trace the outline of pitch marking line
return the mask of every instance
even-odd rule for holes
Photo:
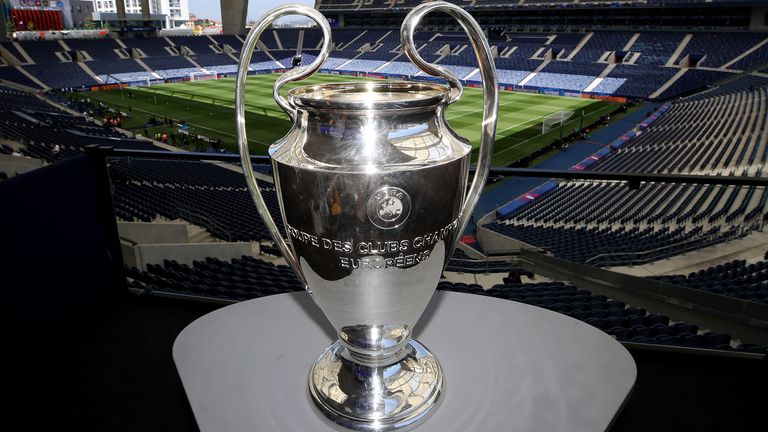
[[[539,137],[541,135],[538,135],[531,138],[525,140],[519,143],[513,144],[498,152],[495,152],[493,156],[495,157],[505,152],[506,151],[519,146],[531,140]],[[612,108],[614,105],[607,105],[604,107],[596,110],[590,114],[601,112],[608,108]],[[568,121],[564,124],[570,123],[576,120]],[[520,124],[525,124],[524,122]],[[540,116],[540,118],[544,116]]]
[[[238,137],[236,135],[228,133],[212,128],[207,127],[193,123],[187,122],[193,126],[211,131],[224,135],[232,137]],[[153,115],[154,116],[160,116],[165,117],[165,115],[160,114],[156,113],[146,110],[138,108],[134,108],[135,111],[138,111]],[[267,143],[257,140],[251,138],[247,138],[249,142],[254,142],[262,145],[268,147],[272,144],[271,143]],[[127,106],[117,103],[112,104],[125,107]],[[191,118],[196,118],[201,116],[191,116]]]

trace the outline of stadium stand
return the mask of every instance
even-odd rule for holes
[[[122,220],[151,222],[160,216],[169,220],[182,219],[203,227],[214,237],[229,241],[258,241],[271,239],[270,234],[259,215],[247,189],[241,173],[206,162],[192,163],[181,161],[133,159],[115,159],[110,164],[110,172],[116,184],[114,194],[116,215]],[[261,182],[262,192],[273,216],[281,231],[284,230],[274,187],[271,183]]]
[[[685,275],[675,275],[653,276],[648,278],[679,285],[686,286],[711,293],[729,296],[760,303],[768,303],[768,261],[760,261],[748,264],[746,260],[734,260]]]
[[[615,151],[592,168],[599,171],[638,171],[680,173],[721,172],[741,167],[754,171],[768,161],[768,137],[766,133],[766,114],[768,110],[768,85],[759,84],[762,80],[752,78],[745,81],[735,82],[719,90],[676,103],[657,121],[625,146]],[[734,87],[748,87],[734,92]]]
[[[22,85],[32,89],[40,89],[41,87],[22,72],[17,69],[17,67],[11,66],[0,66],[0,81],[5,81]]]
[[[602,295],[595,295],[590,292],[562,282],[514,284],[498,284],[486,290],[479,285],[441,281],[438,286],[439,290],[485,295],[497,298],[522,302],[565,314],[594,326],[623,341],[711,348],[726,350],[735,349],[730,344],[732,336],[721,333],[700,331],[698,326],[681,322],[671,323],[668,316],[650,313],[642,308],[633,307],[618,299],[610,299]],[[746,344],[735,346],[736,350],[763,352],[768,348]]]
[[[682,322],[671,322],[668,316],[650,313],[644,309],[631,306],[620,300],[607,298],[562,282],[498,284],[486,289],[479,285],[441,281],[438,285],[437,290],[482,295],[525,303],[568,315],[600,329],[622,341],[687,346],[723,350],[736,350],[756,352],[763,352],[768,348],[749,344],[731,346],[731,336],[727,334],[700,330],[698,326]],[[129,287],[150,294],[156,292],[178,296],[210,298],[230,302],[237,302],[270,295],[303,290],[302,286],[288,266],[274,264],[249,256],[243,256],[228,262],[210,257],[202,261],[194,261],[191,266],[166,259],[162,265],[147,264],[147,272],[128,267]]]
[[[105,84],[142,85],[186,80],[196,73],[234,74],[243,39],[229,35],[171,37],[0,42],[0,72],[0,90],[0,162],[23,159],[44,167],[23,175],[0,165],[4,236],[0,253],[9,304],[6,328],[12,329],[5,357],[15,362],[8,392],[24,409],[9,408],[29,430],[51,430],[72,424],[86,430],[142,430],[161,424],[170,431],[197,429],[169,351],[186,325],[220,306],[305,289],[274,247],[244,183],[240,167],[224,155],[183,155],[125,155],[109,149],[84,148],[92,145],[135,150],[166,150],[73,112],[98,119],[115,112],[67,92]],[[638,364],[638,380],[632,395],[611,425],[611,430],[760,430],[764,420],[755,389],[762,389],[767,346],[763,316],[768,302],[768,258],[761,243],[748,251],[742,242],[763,238],[768,215],[767,187],[582,180],[566,180],[512,212],[496,203],[495,220],[481,226],[514,251],[521,242],[534,247],[517,255],[483,249],[470,227],[463,238],[478,250],[457,249],[436,289],[534,305],[582,321],[623,343]],[[765,6],[758,1],[708,0],[450,0],[472,11],[488,11],[483,23],[495,52],[499,82],[510,89],[625,102],[629,112],[564,151],[605,146],[585,168],[605,173],[628,172],[763,177],[768,159],[768,32],[750,30],[731,15],[713,18],[706,10]],[[323,67],[325,73],[427,78],[402,54],[398,31],[404,13],[424,0],[318,0],[333,24],[354,25],[332,29],[336,48]],[[442,17],[432,16],[415,36],[421,55],[450,69],[468,85],[478,84],[477,63],[465,35]],[[252,72],[283,72],[299,54],[304,66],[316,58],[322,40],[318,29],[274,29],[266,31],[250,65]],[[126,226],[165,230],[160,223],[186,230],[188,243],[167,245],[170,256],[126,267],[118,257],[129,241],[116,231]],[[285,237],[275,186],[263,177],[258,181],[271,213]],[[696,26],[668,26],[668,11],[684,14],[689,7]],[[697,255],[708,255],[702,261],[660,271],[652,270]],[[616,141],[595,138],[608,129],[634,130]],[[187,260],[182,250],[228,250],[219,257],[206,253]],[[516,333],[535,329],[509,329],[512,342]],[[193,239],[198,228],[211,235]],[[242,255],[242,250],[258,250],[261,255]],[[637,21],[640,8],[649,16]],[[157,130],[176,130],[166,123]]]
[[[699,33],[601,30],[588,33],[506,33],[490,42],[499,52],[496,62],[501,84],[517,86],[530,74],[535,74],[523,84],[525,88],[582,92],[589,88],[592,93],[642,99],[652,97],[662,100],[678,97],[714,84],[738,72],[759,66],[768,59],[768,36],[764,33]],[[187,78],[192,72],[203,72],[193,62],[211,71],[223,74],[235,73],[235,59],[226,53],[238,55],[243,42],[232,36],[174,36],[164,39],[87,40],[73,41],[69,48],[87,54],[85,65],[104,82],[141,82],[153,77],[152,72],[165,79]],[[333,28],[336,49],[323,67],[327,70],[412,76],[423,75],[399,52],[399,33],[393,28],[355,29]],[[62,61],[56,54],[68,51],[58,41],[24,41],[17,44],[25,51],[33,52],[33,64],[21,66],[51,88],[83,87],[101,84],[74,63]],[[419,31],[415,38],[421,54],[426,60],[447,65],[461,78],[472,75],[477,64],[465,35],[454,32]],[[280,68],[275,59],[285,66],[283,59],[292,59],[298,52],[298,41],[302,40],[302,53],[316,55],[321,39],[319,31],[310,29],[298,31],[277,29],[263,33],[261,40],[268,51],[256,51],[251,70],[266,70]],[[10,70],[0,70],[0,77],[32,87],[38,87],[26,77]],[[680,69],[680,64],[688,58],[701,60],[657,94]],[[621,63],[610,64],[611,55],[618,52],[626,53]],[[12,55],[24,59],[14,44],[4,44]],[[42,65],[55,63],[64,73],[54,74]],[[726,66],[723,70],[711,69]]]
[[[87,121],[84,117],[72,115],[26,92],[0,86],[0,136],[5,139],[10,139],[20,143],[20,152],[25,155],[50,162],[76,156],[81,153],[86,146],[99,145],[140,150],[162,150],[147,141],[133,139],[113,130]],[[58,152],[53,150],[55,144],[59,146]]]
[[[558,257],[599,266],[619,266],[645,263],[741,237],[763,226],[767,210],[768,190],[751,187],[647,184],[634,190],[621,182],[561,182],[557,187],[506,217],[486,225],[488,229],[549,251]],[[592,169],[600,171],[733,174],[762,176],[768,153],[768,87],[747,78],[746,82],[735,82],[692,99],[673,104],[659,119],[626,144],[598,162]]]
[[[303,287],[289,267],[285,265],[277,265],[249,256],[227,262],[210,257],[203,261],[195,261],[192,266],[167,260],[161,265],[148,264],[146,273],[133,268],[127,269],[127,275],[130,279],[129,287],[159,292],[212,298],[229,301],[242,301],[268,295],[299,291],[303,291]]]

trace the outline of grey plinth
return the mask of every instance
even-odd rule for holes
[[[419,427],[417,431],[542,431],[593,432],[607,429],[631,391],[636,378],[636,366],[630,354],[610,336],[586,324],[563,315],[520,303],[467,294],[436,293],[417,326],[415,337],[432,351],[441,362],[446,381],[444,399],[432,417]],[[314,410],[308,391],[308,372],[316,357],[336,338],[330,325],[305,292],[272,296],[244,302],[223,308],[198,319],[181,332],[173,346],[173,357],[200,430],[204,432],[243,431],[334,431]]]

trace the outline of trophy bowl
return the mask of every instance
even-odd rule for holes
[[[237,79],[236,106],[239,145],[243,170],[254,201],[282,254],[335,329],[339,339],[318,356],[309,372],[309,394],[321,416],[340,428],[364,431],[404,430],[416,426],[434,412],[444,393],[443,371],[435,355],[411,336],[415,325],[427,305],[465,227],[487,176],[495,129],[498,92],[491,52],[479,26],[467,12],[449,3],[434,2],[415,7],[404,22],[401,32],[405,54],[422,70],[445,79],[449,84],[383,81],[324,84],[293,88],[284,98],[279,91],[284,83],[306,78],[320,68],[330,52],[330,26],[318,11],[297,5],[281,6],[267,13],[248,34],[241,55]],[[259,35],[279,16],[301,14],[316,20],[325,35],[321,53],[309,66],[292,69],[276,80],[274,91],[276,102],[294,121],[289,133],[268,148],[285,232],[281,234],[269,213],[253,174],[245,129],[244,105],[247,68]],[[477,52],[485,93],[481,143],[476,172],[469,193],[467,189],[472,145],[452,131],[445,119],[446,107],[461,96],[462,84],[446,68],[424,62],[413,44],[413,34],[422,16],[435,9],[454,15],[468,33]]]

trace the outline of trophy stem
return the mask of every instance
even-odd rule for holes
[[[380,356],[373,356],[358,352],[341,342],[345,349],[341,350],[339,355],[343,356],[348,360],[359,365],[375,368],[388,366],[399,362],[413,351],[412,349],[407,343],[400,349],[393,353]]]
[[[322,416],[336,426],[351,430],[377,432],[396,430],[408,430],[426,420],[436,409],[441,399],[443,388],[443,374],[439,363],[434,355],[418,341],[411,340],[394,356],[387,356],[390,361],[387,365],[372,366],[359,363],[357,358],[339,341],[327,348],[312,366],[309,377],[309,390],[316,407]]]

